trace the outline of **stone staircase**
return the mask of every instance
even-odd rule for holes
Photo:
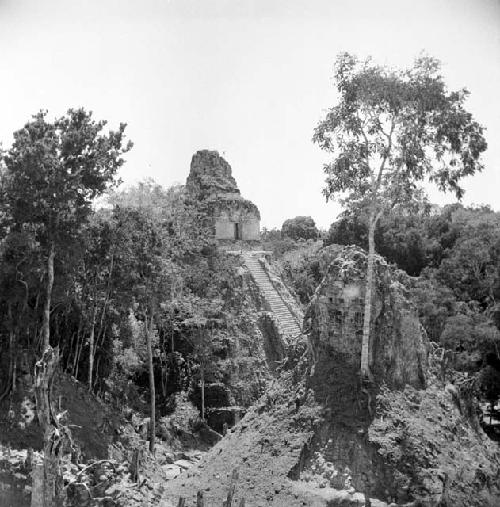
[[[245,252],[242,256],[245,264],[252,276],[255,282],[259,288],[265,300],[278,322],[284,334],[290,338],[296,337],[302,333],[299,323],[283,300],[279,293],[275,288],[270,279],[267,273],[259,261],[258,257],[253,255],[249,252]]]

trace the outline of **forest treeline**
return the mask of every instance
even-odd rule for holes
[[[412,277],[411,295],[429,339],[441,345],[452,354],[454,369],[480,374],[483,392],[489,399],[496,400],[500,394],[500,262],[500,214],[487,206],[465,206],[458,203],[439,207],[421,199],[410,207],[401,206],[384,215],[375,233],[376,251]],[[279,256],[282,271],[294,288],[303,304],[307,304],[324,275],[317,242],[306,241],[310,236],[310,227],[298,241],[292,240],[288,234],[288,229],[264,231],[263,242]],[[321,246],[340,245],[356,245],[366,249],[368,240],[366,222],[354,214],[342,214],[324,233]]]
[[[206,221],[207,214],[179,185],[166,189],[149,180],[123,190],[117,190],[116,170],[122,163],[121,155],[129,148],[124,138],[124,126],[117,132],[103,133],[104,123],[95,122],[91,114],[81,110],[70,110],[66,116],[51,123],[42,112],[15,134],[13,147],[3,154],[0,177],[0,401],[13,394],[20,374],[30,373],[45,347],[44,323],[47,318],[50,345],[59,349],[61,369],[89,386],[92,392],[146,411],[158,398],[163,412],[169,394],[182,390],[192,392],[203,411],[199,392],[205,381],[219,382],[231,375],[230,352],[238,336],[251,326],[252,310],[248,307],[235,259],[219,253]]]
[[[209,228],[207,212],[180,185],[165,189],[149,180],[120,191],[116,174],[128,149],[122,125],[119,131],[102,134],[105,122],[96,122],[85,110],[70,110],[66,116],[51,123],[42,112],[15,134],[13,148],[3,153],[0,176],[0,382],[0,400],[11,394],[23,369],[31,370],[40,356],[48,333],[50,345],[59,347],[61,367],[96,393],[137,403],[137,391],[146,393],[156,386],[160,403],[165,404],[169,394],[182,390],[193,391],[203,412],[203,396],[199,396],[200,384],[228,380],[237,336],[251,335],[254,314],[237,274],[237,261],[220,253]],[[454,367],[471,372],[482,371],[490,398],[499,395],[497,374],[500,352],[500,313],[497,301],[500,295],[500,214],[485,206],[469,207],[458,204],[438,208],[421,198],[397,207],[382,216],[375,233],[376,251],[413,277],[412,293],[428,337],[454,353]],[[284,272],[303,304],[307,304],[322,277],[317,243],[304,247],[304,242],[320,234],[310,216],[286,220],[282,231],[263,231],[263,245],[277,254]],[[344,213],[323,236],[323,244],[357,245],[367,249],[367,222],[353,212]]]

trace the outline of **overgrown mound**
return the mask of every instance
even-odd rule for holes
[[[234,470],[238,475],[233,505],[238,505],[244,497],[247,506],[288,506],[292,507],[306,505],[310,496],[305,496],[295,489],[295,483],[289,479],[288,475],[301,459],[304,448],[312,437],[319,418],[320,407],[315,403],[313,394],[304,390],[303,385],[298,383],[288,371],[279,379],[236,426],[215,446],[204,457],[190,472],[168,483],[164,498],[176,504],[180,497],[186,498],[188,506],[195,505],[196,492],[203,491],[206,505],[212,506],[221,505],[226,498]],[[296,395],[300,397],[299,407],[295,401]]]
[[[427,366],[428,342],[417,315],[416,309],[409,298],[408,277],[405,273],[388,265],[383,258],[376,256],[374,266],[374,286],[372,296],[372,315],[370,339],[368,349],[369,365],[378,384],[384,382],[393,387],[403,387],[406,383],[418,387],[425,387]],[[308,326],[311,330],[310,339],[316,362],[328,355],[337,355],[338,359],[355,368],[359,367],[362,340],[366,284],[367,254],[357,247],[345,247],[331,262],[322,281],[318,286],[307,310]]]
[[[168,486],[168,498],[174,502],[181,496],[194,500],[197,491],[202,490],[209,505],[221,503],[227,493],[233,471],[238,469],[237,501],[244,497],[250,506],[341,505],[365,505],[365,498],[369,498],[372,506],[386,506],[390,504],[432,507],[442,506],[493,506],[499,504],[499,454],[477,424],[470,396],[465,398],[460,387],[447,386],[435,379],[440,365],[428,372],[428,346],[407,292],[407,277],[377,257],[374,299],[374,338],[370,344],[370,360],[376,383],[369,389],[359,381],[358,325],[363,322],[354,312],[362,312],[366,255],[357,248],[345,248],[328,266],[325,277],[316,291],[308,313],[310,329],[310,355],[294,354],[302,358],[276,379],[273,386],[239,424],[211,450],[190,477],[181,477]]]
[[[462,413],[460,401],[453,387],[436,384],[424,390],[418,390],[408,386],[403,390],[395,392],[384,387],[377,398],[377,414],[368,431],[370,443],[375,444],[385,463],[394,469],[394,487],[396,491],[396,501],[404,501],[410,498],[420,501],[421,505],[430,506],[479,507],[500,505],[500,453],[496,445]]]
[[[54,387],[53,397],[63,410],[67,410],[66,419],[71,431],[74,442],[81,452],[82,458],[107,458],[109,446],[120,439],[126,427],[130,425],[123,415],[120,409],[105,403],[89,392],[85,386],[66,374],[60,373]],[[37,450],[41,449],[43,440],[42,431],[35,413],[31,384],[26,384],[18,382],[18,392],[11,398],[10,409],[7,399],[0,406],[0,442],[17,449],[31,447]]]

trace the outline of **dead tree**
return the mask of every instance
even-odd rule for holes
[[[226,500],[223,504],[223,507],[232,507],[232,503],[236,488],[236,484],[238,480],[239,476],[237,469],[234,469],[232,473],[229,490],[227,496]]]
[[[131,459],[130,468],[131,480],[136,483],[139,483],[140,469],[142,453],[140,448],[135,448],[133,452],[132,461]]]
[[[63,484],[60,469],[60,461],[66,442],[72,443],[70,432],[67,427],[60,424],[62,414],[54,415],[52,404],[52,386],[59,359],[59,352],[57,346],[54,350],[50,345],[45,350],[41,359],[35,364],[34,387],[38,420],[43,431],[44,439],[43,480],[37,481],[38,487],[32,489],[32,506],[52,507],[62,505],[62,492]],[[34,470],[34,476],[40,476],[40,470]]]

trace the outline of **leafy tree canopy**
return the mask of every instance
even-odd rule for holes
[[[281,233],[282,237],[288,237],[295,240],[304,239],[302,240],[315,239],[318,237],[318,230],[313,219],[309,216],[298,216],[291,219],[287,219],[282,226]]]
[[[103,193],[114,179],[117,171],[124,161],[122,155],[132,147],[132,142],[126,143],[124,133],[126,125],[120,124],[119,129],[103,134],[106,121],[94,121],[91,113],[81,109],[70,109],[66,115],[51,122],[47,121],[47,111],[41,111],[21,129],[14,133],[14,143],[4,158],[7,170],[8,206],[13,222],[17,224],[31,224],[42,228],[41,232],[52,240],[72,235],[90,213],[93,199]]]
[[[327,199],[339,199],[346,209],[361,217],[368,227],[368,260],[362,345],[361,350],[361,374],[364,379],[371,379],[368,361],[373,282],[373,266],[375,250],[375,230],[382,215],[402,203],[411,203],[420,191],[420,185],[427,180],[435,183],[440,190],[454,192],[459,199],[464,193],[459,183],[462,178],[482,169],[480,155],[486,148],[483,129],[463,107],[468,93],[465,89],[449,92],[440,73],[440,61],[428,56],[420,56],[409,70],[395,70],[374,64],[370,59],[361,61],[346,52],[338,56],[335,67],[335,78],[339,99],[315,129],[313,141],[334,157],[324,166],[327,181],[323,192]]]
[[[324,167],[327,177],[324,193],[327,198],[340,197],[345,207],[357,209],[369,207],[376,215],[402,201],[409,200],[419,183],[427,178],[436,183],[440,190],[454,192],[459,199],[464,193],[459,184],[460,179],[482,169],[479,159],[481,154],[487,147],[482,128],[463,107],[469,92],[465,89],[449,92],[440,73],[440,61],[428,56],[420,56],[409,70],[396,70],[376,65],[369,59],[361,61],[346,52],[338,56],[335,67],[335,77],[340,102],[331,109],[315,130],[313,140],[323,149],[334,155],[334,159]]]

